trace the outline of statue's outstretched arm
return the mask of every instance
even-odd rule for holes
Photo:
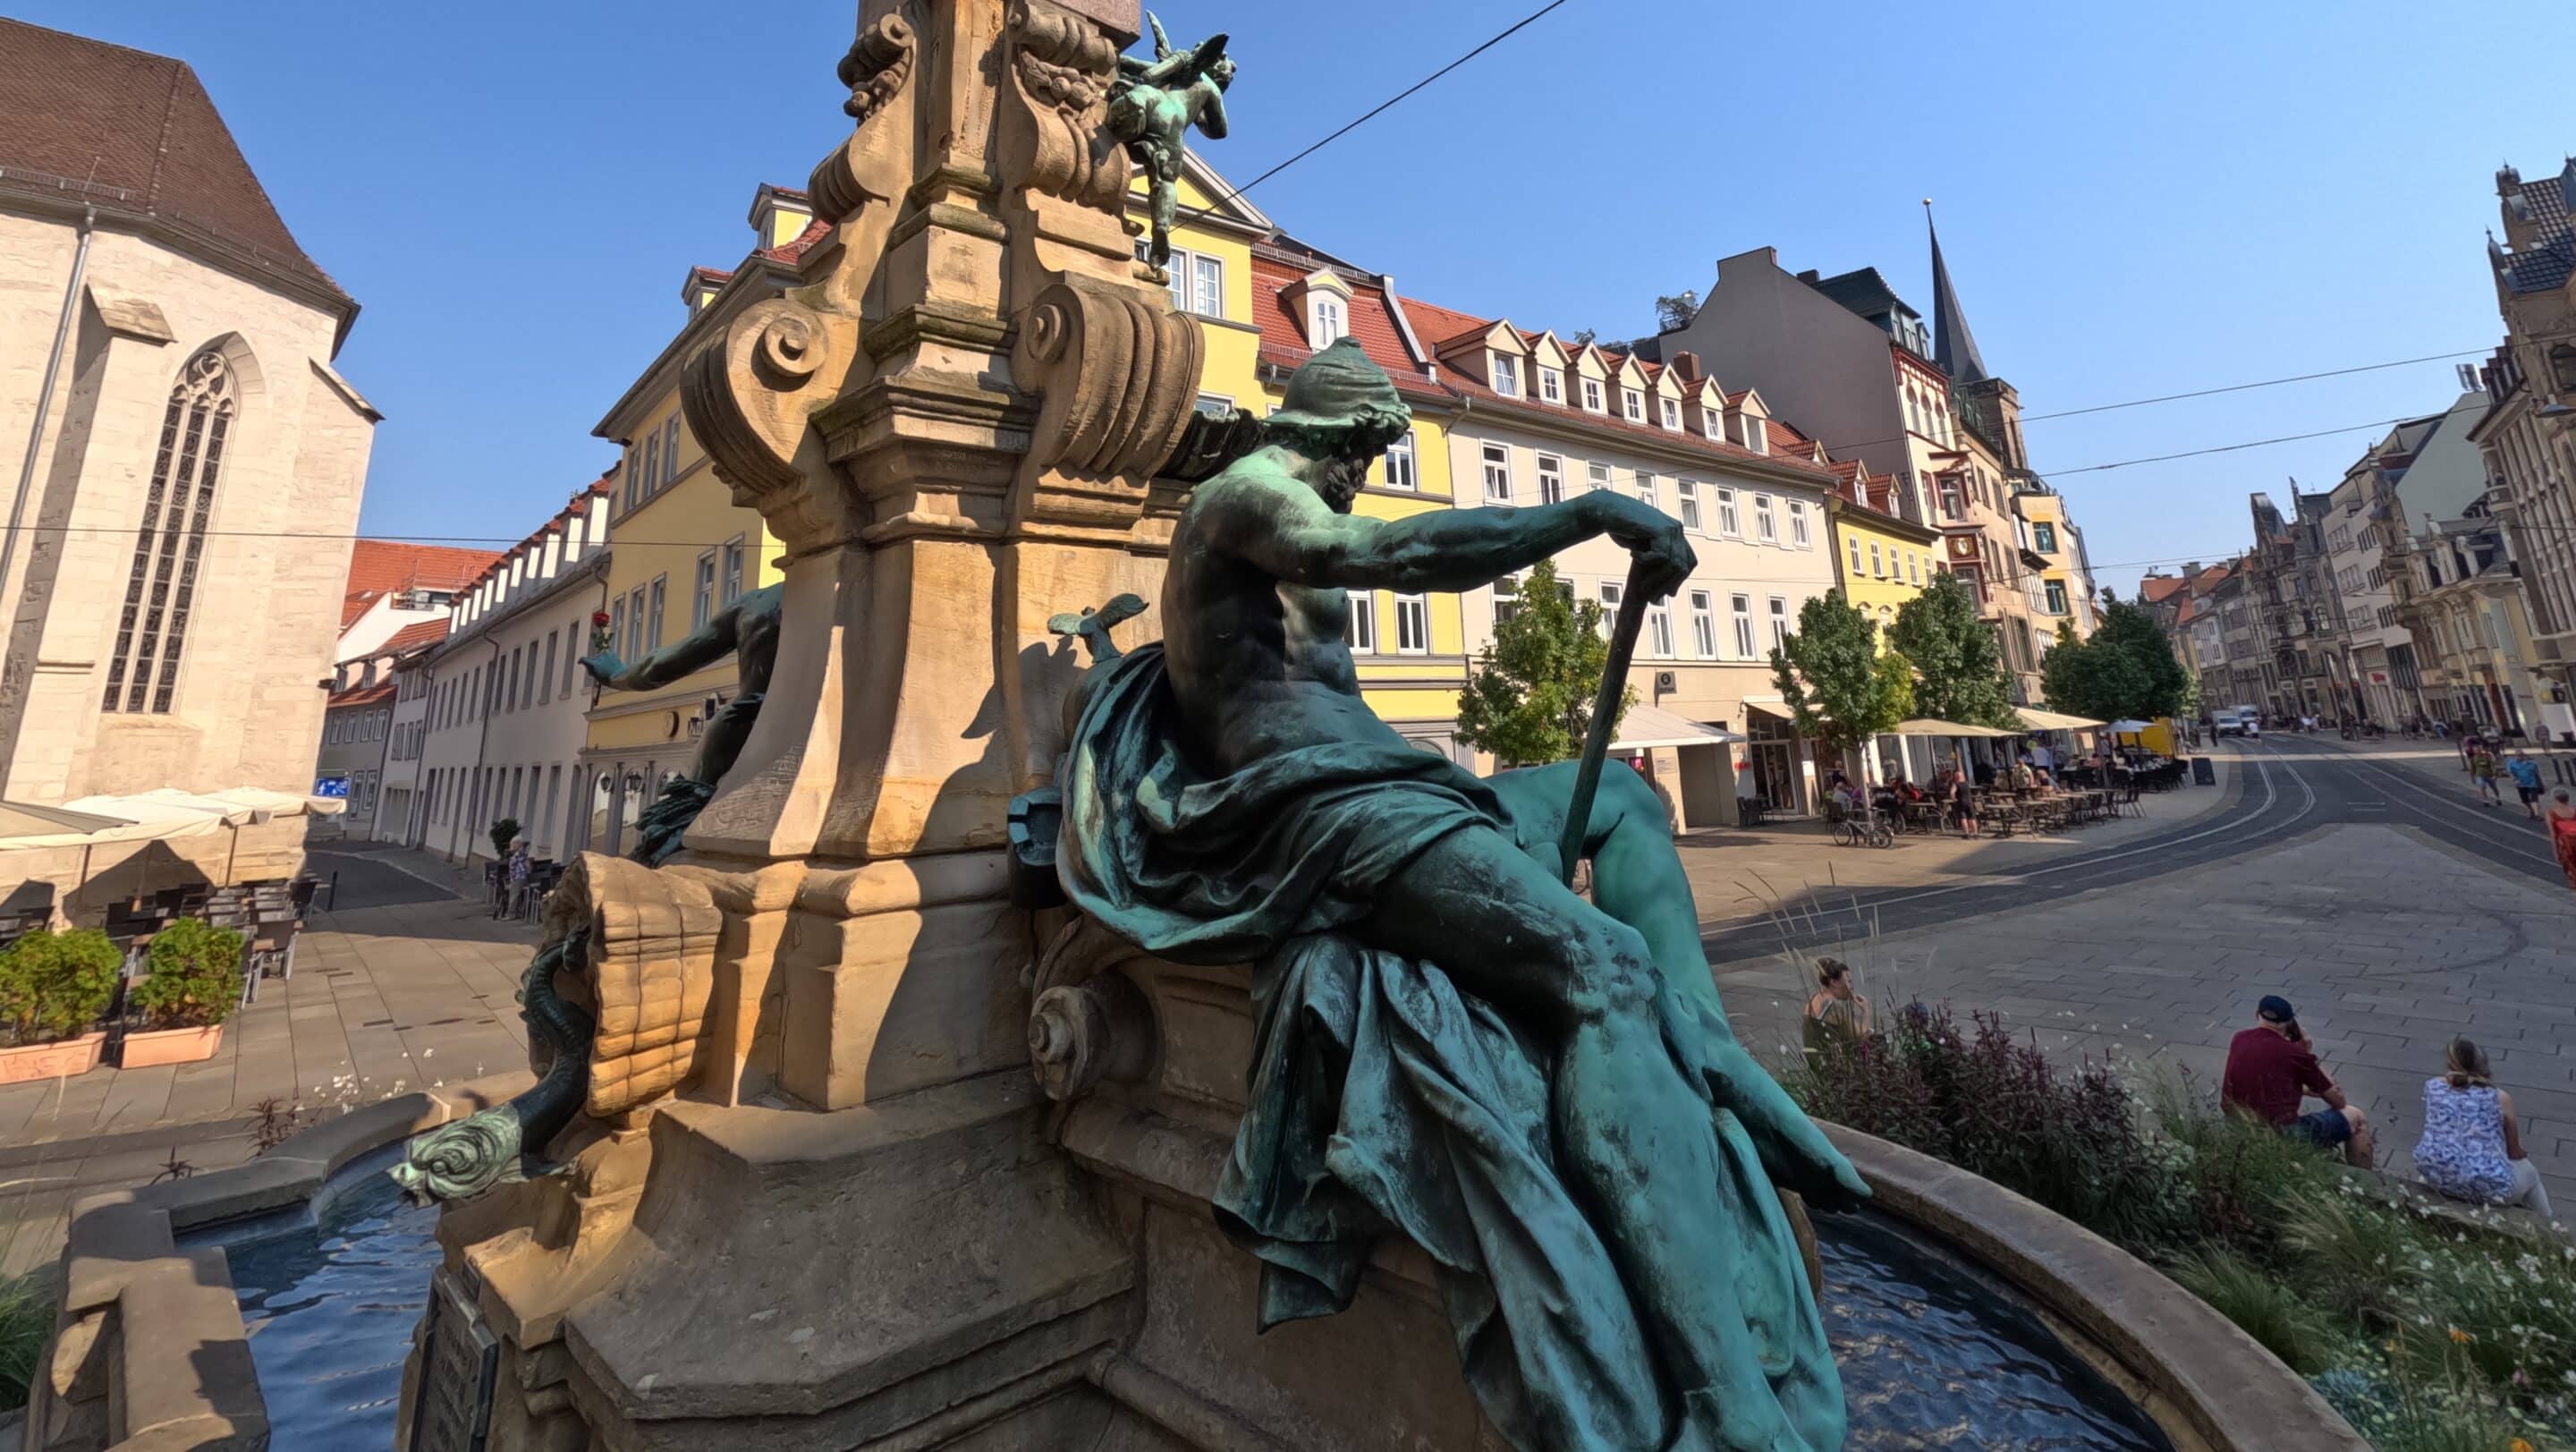
[[[1584,540],[1604,535],[1657,563],[1645,582],[1653,599],[1667,595],[1688,575],[1696,560],[1676,521],[1633,499],[1608,491],[1592,491],[1565,502],[1526,508],[1485,508],[1431,511],[1402,520],[1378,520],[1335,514],[1302,488],[1239,488],[1206,502],[1217,510],[1219,545],[1278,579],[1315,588],[1387,589],[1405,593],[1464,591],[1534,565]]]
[[[722,610],[696,631],[632,664],[622,663],[613,651],[600,652],[583,659],[582,665],[599,684],[620,690],[648,690],[667,685],[714,664],[733,654],[739,644],[738,607]]]

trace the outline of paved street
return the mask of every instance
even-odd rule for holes
[[[2222,810],[2123,846],[2059,857],[2014,879],[1850,892],[1787,935],[1770,923],[1735,926],[1712,936],[1721,987],[1747,1038],[1771,1051],[1795,1042],[1806,956],[1829,951],[1852,962],[1883,1006],[1917,997],[2002,1015],[2061,1051],[2172,1058],[2214,1086],[2227,1042],[2264,993],[2282,993],[2297,1005],[2328,1066],[2380,1124],[2383,1152],[2401,1172],[2420,1122],[2421,1086],[2456,1033],[2479,1041],[2525,1117],[2527,1142],[2561,1205],[2576,1204],[2576,899],[2520,807],[2480,808],[2452,753],[2437,743],[2352,744],[2301,736],[2237,748],[2238,786]]]
[[[13,1273],[57,1254],[65,1211],[83,1195],[152,1179],[174,1159],[194,1171],[219,1169],[247,1159],[263,1101],[299,1111],[307,1120],[418,1088],[525,1070],[524,1031],[513,996],[536,934],[533,926],[493,922],[417,854],[313,852],[311,871],[340,879],[336,904],[316,913],[299,943],[293,979],[266,985],[259,1000],[229,1021],[218,1055],[204,1063],[128,1071],[105,1067],[72,1079],[0,1087],[0,1273]]]

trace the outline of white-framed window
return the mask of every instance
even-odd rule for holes
[[[1651,507],[1659,507],[1657,476],[1650,471],[1640,470],[1636,472],[1635,483],[1636,495],[1638,499]]]
[[[1773,495],[1757,493],[1754,497],[1757,537],[1761,542],[1776,543],[1778,538]]]
[[[1540,397],[1542,401],[1553,404],[1562,404],[1564,400],[1563,373],[1561,369],[1541,365],[1537,370]]]
[[[1376,654],[1376,621],[1373,590],[1350,591],[1347,602],[1349,611],[1345,643],[1354,655]]]
[[[1907,557],[1909,579],[1911,583],[1919,586],[1922,582],[1922,556],[1909,550]]]
[[[1224,318],[1224,263],[1223,258],[1174,249],[1169,269],[1169,287],[1173,305],[1177,310],[1214,318]]]
[[[696,630],[706,624],[713,611],[717,577],[717,552],[711,549],[700,554],[697,560],[693,580],[691,611],[691,629]]]
[[[1686,530],[1699,531],[1703,528],[1697,481],[1686,478],[1676,480],[1676,487],[1680,521]]]
[[[1389,445],[1384,457],[1386,488],[1414,492],[1418,487],[1415,433],[1408,430]]]
[[[1624,594],[1623,583],[1604,581],[1598,587],[1598,595],[1603,611],[1602,629],[1607,633],[1615,629],[1615,622]]]
[[[1536,469],[1539,494],[1542,502],[1549,504],[1561,503],[1565,496],[1563,461],[1560,455],[1542,452],[1536,455]]]
[[[1202,393],[1196,396],[1193,407],[1197,414],[1215,418],[1224,418],[1235,412],[1234,400],[1230,396]]]
[[[1857,535],[1847,535],[1846,539],[1849,558],[1850,573],[1856,578],[1862,574],[1861,542]]]
[[[2050,613],[2062,615],[2068,613],[2068,595],[2064,581],[2051,579],[2044,582],[2047,609]]]
[[[1729,537],[1740,537],[1742,532],[1736,492],[1731,488],[1720,486],[1716,490],[1719,533]]]
[[[663,642],[664,607],[667,590],[667,575],[657,575],[651,583],[648,625],[646,635],[646,647],[648,651],[660,649]]]
[[[1600,461],[1590,461],[1587,466],[1587,488],[1598,490],[1612,488],[1612,470],[1608,463]]]
[[[1492,358],[1492,381],[1495,392],[1506,397],[1518,397],[1520,390],[1518,364],[1518,359],[1510,355],[1495,353]]]
[[[1581,380],[1583,407],[1590,412],[1601,413],[1606,411],[1603,385],[1600,380],[1586,377]]]
[[[1621,392],[1623,416],[1630,422],[1642,423],[1646,421],[1643,391],[1632,388],[1623,388]]]
[[[1647,630],[1651,653],[1656,659],[1671,659],[1675,654],[1674,635],[1670,609],[1667,603],[1655,603],[1648,607]]]
[[[1870,575],[1875,578],[1884,578],[1885,572],[1882,566],[1880,544],[1873,542],[1869,545],[1870,565]]]
[[[1506,575],[1493,582],[1493,623],[1497,630],[1520,612],[1521,602],[1519,598],[1520,578],[1516,575]]]
[[[1509,504],[1513,497],[1509,447],[1499,443],[1485,443],[1481,448],[1484,499],[1490,503]]]
[[[1398,594],[1394,600],[1396,623],[1396,645],[1398,654],[1426,654],[1429,649],[1429,638],[1427,597],[1419,594]]]
[[[1792,499],[1787,504],[1791,527],[1791,541],[1794,546],[1800,548],[1810,547],[1812,540],[1808,513],[1804,501]]]
[[[1695,654],[1701,659],[1715,659],[1718,653],[1715,616],[1712,591],[1695,589],[1690,592],[1690,605]]]
[[[1754,621],[1749,593],[1734,593],[1729,597],[1735,649],[1738,658],[1749,659],[1754,658],[1756,646]]]
[[[1745,448],[1756,454],[1768,454],[1767,430],[1761,418],[1748,410],[1742,414],[1742,430]]]
[[[1348,335],[1347,316],[1342,300],[1336,296],[1318,291],[1310,294],[1308,299],[1309,315],[1308,339],[1311,347],[1320,349]]]
[[[747,547],[744,537],[737,536],[724,546],[721,603],[729,605],[744,593],[747,558]]]
[[[1786,597],[1772,596],[1768,601],[1771,630],[1771,644],[1773,648],[1782,648],[1790,631]]]
[[[1679,401],[1671,398],[1660,399],[1660,411],[1662,427],[1672,431],[1681,431],[1683,427],[1681,409]]]

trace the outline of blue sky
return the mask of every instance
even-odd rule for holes
[[[1767,243],[1791,270],[1875,265],[1923,309],[1930,293],[1919,198],[1935,197],[1950,265],[1988,364],[2017,385],[2030,414],[2495,344],[2500,334],[2483,248],[2500,161],[2543,175],[2576,145],[2576,113],[2552,103],[2508,40],[2425,7],[2365,3],[1734,6],[1695,0],[1573,0],[1464,69],[1250,193],[1283,227],[1318,246],[1397,276],[1406,293],[1532,325],[1626,336],[1650,330],[1654,295],[1707,284],[1717,258]],[[163,0],[10,0],[12,16],[185,58],[197,67],[297,236],[366,306],[339,365],[383,410],[363,523],[370,533],[517,537],[614,456],[589,430],[682,320],[678,283],[690,264],[731,265],[750,241],[743,213],[758,181],[798,184],[846,127],[831,71],[853,30],[850,0],[737,9],[636,0],[377,7],[295,0],[218,7]],[[2241,548],[2248,491],[2328,486],[2373,435],[2367,428],[2305,442],[2101,472],[2083,466],[2438,411],[2455,395],[2451,363],[2437,363],[2029,426],[2035,464],[2058,479],[2105,579],[2129,589],[2141,566]],[[1172,0],[1157,7],[1177,39],[1226,28],[1244,68],[1230,96],[1235,135],[1205,148],[1220,172],[1247,180],[1525,14],[1541,0]]]

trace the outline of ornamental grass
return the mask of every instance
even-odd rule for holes
[[[2105,1057],[2054,1062],[2031,1035],[2015,1035],[1997,1015],[1974,1015],[1964,1026],[1947,1007],[1910,1003],[1869,1040],[1820,1042],[1783,1075],[1808,1112],[1946,1161],[1997,1182],[2100,1234],[2162,1269],[2303,1375],[2382,1452],[2576,1452],[2576,1248],[2561,1235],[2462,1206],[2441,1213],[2268,1127],[2219,1111],[2216,1093],[2169,1066],[2141,1076]]]

